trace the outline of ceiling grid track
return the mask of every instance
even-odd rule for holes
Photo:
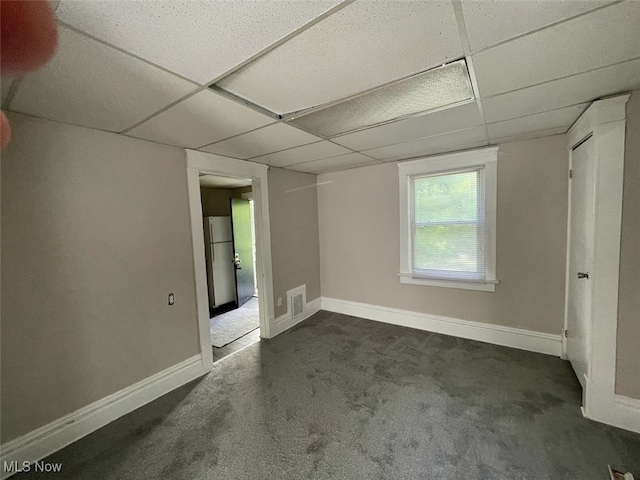
[[[247,134],[272,126],[278,123],[280,123],[276,120],[275,122],[246,131],[238,134],[232,135],[216,141],[208,143],[204,145],[193,148],[196,150],[199,150],[231,139]],[[309,142],[312,143],[314,142]]]
[[[196,89],[188,94],[169,104],[135,124],[117,133],[125,134],[144,123],[148,121],[172,107],[207,89],[216,91],[217,90],[209,87],[212,85],[274,49],[333,14],[354,2],[356,0],[346,0],[339,4],[286,35],[276,42],[271,44],[232,69],[219,76],[212,81],[204,85],[197,83],[190,79],[132,53],[76,28],[61,20],[57,20],[58,23],[66,28],[131,57],[180,78],[193,84]],[[259,112],[270,116],[276,117],[279,121],[281,116],[271,112],[267,114],[268,110],[232,95],[224,95],[226,97],[251,108]]]
[[[358,151],[358,153],[366,154],[365,152],[372,150],[376,150],[380,148],[385,148],[404,144],[418,141],[429,138],[434,138],[452,134],[473,130],[479,127],[482,127],[482,125],[475,125],[477,126],[466,127],[454,130],[450,130],[446,132],[433,135],[429,135],[417,138],[410,140],[406,140],[398,142],[388,144],[377,147],[365,149],[361,151]]]
[[[256,155],[246,158],[246,159],[235,157],[228,155],[221,155],[222,156],[226,156],[232,158],[238,158],[236,159],[251,161],[257,158],[268,155],[285,152],[293,149],[315,144],[322,142],[324,140],[320,140],[311,142],[304,144],[286,148],[264,154]],[[195,150],[198,150],[214,145],[219,142],[217,142],[201,147],[199,147]],[[228,138],[234,138],[240,135],[238,135],[233,137]],[[250,131],[252,132],[258,130],[258,129]],[[249,131],[244,133],[250,133]],[[264,126],[260,128],[265,128]],[[210,151],[206,153],[211,153]],[[221,154],[217,154],[215,155],[219,155]]]
[[[203,87],[193,80],[176,73],[168,69],[150,61],[130,52],[83,31],[63,21],[58,19],[57,23],[65,28],[108,47],[144,63],[152,66],[177,77],[194,85],[194,87]]]
[[[629,59],[626,59],[621,61],[606,65],[567,75],[562,76],[548,80],[518,88],[483,97],[486,100],[535,87],[578,76],[616,66],[640,60],[640,56]],[[590,102],[596,100],[596,98],[588,101]]]
[[[164,10],[147,32],[145,7],[134,10],[130,21],[127,12],[65,6],[64,0],[50,0],[58,13],[65,55],[42,77],[17,77],[5,83],[3,109],[68,124],[87,127],[162,144],[194,149],[251,162],[259,160],[293,170],[308,163],[302,170],[312,173],[353,168],[366,164],[380,164],[500,143],[557,134],[592,101],[639,87],[640,56],[630,40],[639,38],[634,26],[640,15],[634,0],[606,0],[583,5],[537,6],[524,7],[476,6],[463,0],[450,0],[433,10],[426,6],[388,11],[353,0],[334,0],[319,7],[290,13],[288,8],[279,9],[274,22],[267,22],[271,8],[259,10],[243,24],[220,21],[220,31],[211,29],[219,15],[207,23],[210,7],[185,9],[189,24],[176,23]],[[439,87],[411,78],[456,62],[465,64],[466,94],[456,97],[457,82],[441,88],[440,104],[424,100],[425,111],[402,110],[403,103],[395,99],[395,89],[376,92],[407,80],[437,93]],[[412,30],[406,20],[440,18],[428,31],[433,31],[433,56],[417,58],[399,47],[410,44],[424,32],[424,21]],[[369,42],[350,50],[354,33],[363,28],[363,38],[378,39],[382,28],[408,32],[397,41],[380,44],[377,56],[368,57]],[[77,44],[88,60],[95,51],[101,78],[83,75],[79,95],[72,88],[74,67],[91,73],[73,48]],[[593,42],[602,41],[602,48],[581,53],[567,68],[559,67],[590,39],[580,26],[599,28]],[[235,49],[221,46],[236,42],[236,33],[252,30],[257,39]],[[98,122],[83,113],[84,102],[105,110],[105,118]],[[332,58],[337,44],[356,57],[341,63]],[[380,68],[385,74],[363,76],[365,82],[352,73]],[[334,69],[343,84],[320,81]],[[395,106],[377,117],[376,106],[384,101]],[[384,71],[384,54],[398,61]],[[109,78],[118,63],[123,63],[121,76]],[[183,30],[195,23],[196,36],[190,37]],[[383,22],[366,31],[366,19]],[[238,8],[232,12],[240,20],[249,14]],[[119,28],[111,31],[99,15]],[[211,43],[198,54],[197,44]],[[127,70],[141,69],[128,80]],[[448,97],[459,101],[439,106]],[[184,41],[174,45],[174,39],[184,36]],[[166,27],[176,36],[167,36]],[[481,97],[479,79],[485,96]]]
[[[254,110],[258,112],[271,117],[276,121],[280,121],[283,119],[282,115],[278,114],[250,101],[232,93],[214,84],[212,84],[207,88],[227,98]]]
[[[548,29],[568,22],[576,19],[624,2],[627,1],[637,1],[635,0],[617,0],[612,2],[563,19],[531,30],[506,39],[470,52],[470,54],[474,55],[491,49],[513,41]],[[454,10],[456,7],[456,3],[460,3],[460,0],[452,0],[454,4]]]
[[[355,0],[344,0],[344,1],[311,20],[287,35],[284,36],[280,39],[248,58],[231,69],[225,72],[206,84],[208,88],[251,63],[300,34],[337,12],[355,2]]]
[[[483,126],[487,144],[490,144],[490,138],[483,108],[477,83],[477,79],[474,66],[469,43],[466,26],[462,9],[461,0],[452,0],[453,7],[459,32],[460,39],[465,56],[472,87],[476,100]]]

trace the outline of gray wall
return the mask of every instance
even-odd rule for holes
[[[625,156],[621,242],[619,298],[616,393],[640,399],[640,253],[640,90],[635,90],[627,104],[627,118]]]
[[[286,314],[286,291],[306,283],[307,302],[320,297],[320,272],[317,187],[315,175],[297,172],[271,167],[268,174],[273,273],[275,317]],[[278,297],[282,298],[282,305],[278,308],[277,303]]]
[[[401,284],[397,275],[399,268],[399,200],[397,164],[387,164],[321,175],[318,179],[322,296],[480,322],[496,324],[559,335],[563,328],[564,309],[568,155],[564,135],[535,140],[501,145],[498,164],[497,255],[497,274],[500,281],[495,293]]]
[[[197,316],[184,154],[182,150],[104,132],[16,115],[12,115],[13,141],[2,154],[1,285],[1,402],[2,444],[176,364],[199,353]],[[175,293],[176,305],[167,306],[167,293]]]

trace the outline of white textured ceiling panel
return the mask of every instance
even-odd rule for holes
[[[640,59],[638,59],[565,78],[489,98],[482,101],[486,122],[495,122],[595,100],[601,97],[636,89],[640,87]]]
[[[359,153],[351,153],[349,154],[343,155],[314,161],[288,167],[289,169],[304,172],[318,174],[364,166],[372,165],[381,163],[380,161],[372,159]]]
[[[564,134],[571,127],[565,126],[544,130],[522,134],[513,136],[496,138],[491,140],[491,144],[495,144],[496,145],[510,142],[521,141],[529,140],[553,135]]]
[[[578,105],[545,112],[500,122],[488,124],[489,137],[492,139],[507,137],[550,129],[561,127],[568,127],[573,124],[589,105],[589,103]]]
[[[24,77],[9,107],[13,110],[67,123],[118,132],[128,128],[197,88],[195,84],[141,61],[62,26],[59,30],[59,42],[57,51],[52,60],[39,70]]]
[[[201,150],[212,153],[242,159],[246,159],[311,143],[321,141],[322,139],[303,131],[283,123],[278,123],[216,143],[203,148]]]
[[[488,1],[484,0],[462,0],[462,6],[469,43],[472,51],[478,50],[500,42],[591,10],[612,2],[591,0],[584,1],[568,0],[541,1],[523,0],[519,1],[509,0]]]
[[[126,133],[131,136],[188,148],[196,148],[273,123],[274,119],[253,110],[206,89],[166,110]]]
[[[371,0],[355,2],[301,33],[218,83],[223,88],[277,113],[288,113],[343,98],[447,62],[463,55],[452,3],[447,1],[404,1]]]
[[[479,146],[487,143],[486,140],[484,127],[480,126],[467,129],[419,139],[414,141],[397,144],[364,151],[363,153],[374,158],[381,160],[389,161],[444,152]]]
[[[288,0],[200,1],[145,1],[93,0],[85,1],[63,0],[56,11],[58,18],[76,28],[183,76],[203,84],[211,81],[250,58],[338,4],[341,0],[292,1]]]
[[[406,119],[380,126],[334,138],[333,141],[354,150],[365,150],[435,135],[466,128],[482,124],[482,119],[476,101],[466,104]]]
[[[253,158],[252,161],[256,162],[263,163],[277,167],[284,167],[292,165],[337,156],[353,152],[345,148],[327,141],[323,141],[311,144],[294,148],[280,152]]]
[[[613,5],[566,22],[528,35],[473,55],[475,70],[481,97],[485,97],[505,92],[624,61],[640,57],[640,1],[634,0]]]

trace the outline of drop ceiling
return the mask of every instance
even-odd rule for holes
[[[60,0],[56,10],[60,28],[59,48],[52,61],[39,71],[12,82],[2,81],[3,108],[49,119],[254,162],[316,174],[444,152],[564,133],[594,99],[640,88],[640,1],[615,1],[432,1],[400,0],[220,1],[212,0],[181,2],[98,0],[88,1]],[[465,65],[472,88],[470,98],[439,108],[426,102],[424,108],[402,109],[390,86],[458,60]],[[384,116],[373,108],[378,103],[384,104]]]

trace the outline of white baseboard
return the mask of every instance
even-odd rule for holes
[[[402,326],[504,346],[556,356],[560,356],[562,352],[562,341],[561,336],[515,328],[470,321],[415,312],[361,303],[330,298],[322,297],[322,309],[329,311],[396,325]]]
[[[588,415],[582,406],[583,417],[636,433],[640,433],[640,399],[636,399],[631,397],[611,393],[602,395],[598,399],[599,403],[597,408],[591,407]]]
[[[62,417],[51,423],[0,446],[0,478],[4,479],[17,472],[5,472],[2,466],[6,462],[17,461],[20,466],[24,462],[35,462],[59,450],[124,415],[205,374],[212,370],[204,364],[202,355],[199,354],[180,363],[78,410]]]
[[[307,303],[306,304],[303,313],[294,319],[291,316],[289,312],[281,316],[276,318],[271,329],[271,338],[285,331],[316,313],[320,311],[321,307],[321,299],[318,298]]]
[[[640,433],[640,399],[637,399],[621,395],[614,395],[614,403],[611,414],[611,422],[607,422],[617,427],[638,433]]]

